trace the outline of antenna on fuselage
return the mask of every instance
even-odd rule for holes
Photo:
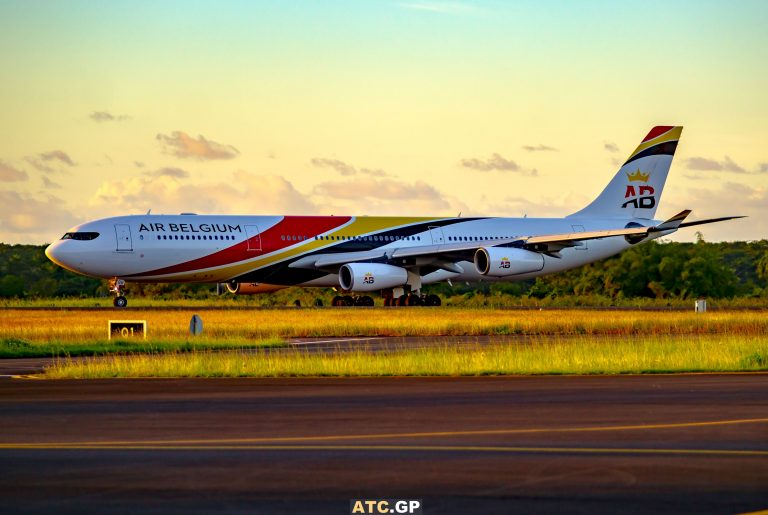
[[[151,213],[151,208],[147,211],[146,215],[150,215]]]

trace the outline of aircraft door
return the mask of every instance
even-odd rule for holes
[[[258,252],[262,251],[262,245],[259,228],[255,225],[245,225],[245,228],[247,240],[247,250],[250,251]]]
[[[574,249],[579,250],[587,250],[588,248],[588,243],[585,239],[585,241],[583,241],[578,245],[574,247]],[[572,225],[572,230],[573,228],[574,233],[583,232],[585,231],[584,226],[580,225]]]
[[[444,237],[443,232],[441,227],[433,226],[429,226],[429,230],[433,245],[434,244],[444,244]]]
[[[133,251],[132,244],[132,240],[130,228],[129,224],[115,224],[116,242],[117,242],[116,251]]]

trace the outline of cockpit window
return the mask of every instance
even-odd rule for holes
[[[69,239],[78,240],[92,240],[98,237],[100,233],[94,232],[71,232],[66,234],[60,239],[65,240]]]

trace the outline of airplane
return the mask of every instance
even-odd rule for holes
[[[146,214],[114,217],[91,221],[72,228],[45,250],[48,258],[59,266],[87,276],[109,279],[115,307],[126,307],[125,282],[178,282],[225,283],[229,291],[236,294],[262,293],[291,286],[336,288],[344,294],[334,297],[333,306],[374,306],[370,292],[381,292],[385,306],[417,305],[440,306],[441,300],[437,295],[422,295],[422,286],[443,281],[518,281],[567,270],[611,256],[638,244],[671,234],[680,228],[740,218],[736,216],[685,222],[691,210],[685,210],[662,222],[654,217],[683,127],[679,126],[656,126],[650,131],[595,200],[581,210],[563,218],[323,216],[246,216],[181,214],[177,215]]]

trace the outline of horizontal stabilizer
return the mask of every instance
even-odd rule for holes
[[[732,216],[701,220],[688,222],[683,223],[678,226],[680,227],[687,227],[705,224],[713,223],[735,219],[744,218],[747,216],[741,215],[739,216]]]
[[[691,213],[691,210],[684,210],[662,223],[657,226],[650,228],[648,232],[658,232],[670,230],[675,230],[680,227],[685,218]]]

